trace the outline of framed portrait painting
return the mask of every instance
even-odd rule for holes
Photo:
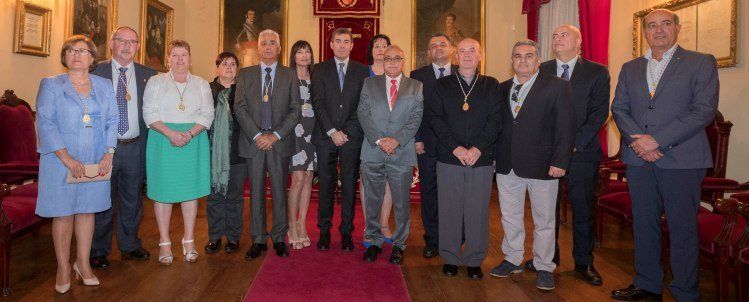
[[[24,1],[18,0],[16,3],[16,9],[14,39],[14,52],[38,56],[49,56],[50,52],[51,20],[51,11],[49,8]]]
[[[429,39],[435,33],[443,33],[450,37],[454,49],[463,38],[473,38],[481,43],[482,51],[481,70],[485,64],[485,0],[412,0],[412,25],[413,29],[412,54],[412,70],[431,63],[428,55]],[[453,58],[454,64],[457,59]]]
[[[168,71],[166,49],[172,39],[173,27],[173,9],[165,4],[157,0],[143,0],[141,18],[141,39],[140,62],[147,66],[163,72]]]
[[[282,52],[280,60],[285,65],[287,60],[285,55],[288,42],[286,36],[288,9],[288,0],[220,0],[219,45],[219,50],[234,53],[239,59],[240,68],[259,64],[260,60],[257,45],[258,34],[267,28],[279,33]]]
[[[108,45],[110,33],[117,25],[117,0],[71,0],[68,5],[69,11],[67,24],[66,36],[77,34],[82,34],[87,36],[92,39],[99,51],[99,60],[104,60],[110,56],[110,51]]]

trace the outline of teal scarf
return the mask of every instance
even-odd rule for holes
[[[212,126],[213,138],[211,148],[211,186],[214,192],[225,194],[227,189],[229,176],[231,143],[230,141],[232,129],[231,128],[232,119],[228,102],[231,89],[227,88],[218,93],[215,111],[215,115]]]

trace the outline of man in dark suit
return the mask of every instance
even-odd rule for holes
[[[138,34],[131,27],[118,27],[112,34],[109,45],[113,59],[99,64],[93,74],[112,80],[120,117],[118,132],[118,142],[113,161],[111,180],[111,197],[113,206],[108,210],[96,214],[94,234],[90,254],[90,266],[96,269],[106,269],[110,265],[107,258],[111,250],[115,209],[117,209],[117,234],[118,246],[124,258],[146,260],[150,257],[150,253],[142,247],[142,241],[137,237],[142,215],[142,195],[145,176],[145,151],[148,131],[142,116],[143,96],[146,84],[150,77],[158,73],[154,70],[134,62],[133,59],[139,48]]]
[[[572,252],[575,264],[575,270],[583,280],[593,285],[602,285],[602,278],[593,265],[595,199],[594,194],[599,163],[602,156],[600,139],[598,133],[608,117],[610,90],[610,77],[606,67],[597,63],[586,60],[579,55],[582,39],[579,29],[571,25],[563,25],[556,28],[552,36],[552,46],[556,59],[547,61],[540,65],[540,73],[559,77],[570,82],[571,89],[571,99],[576,118],[576,130],[572,159],[566,175],[568,199],[572,205],[573,221],[573,247]],[[559,205],[563,193],[559,185],[556,214],[556,237],[559,237]],[[554,263],[559,264],[559,246],[555,243]],[[533,261],[529,260],[525,266],[533,270]]]
[[[259,257],[266,248],[268,234],[267,229],[265,187],[266,172],[270,176],[273,210],[273,224],[270,234],[276,256],[285,257],[290,255],[284,239],[288,228],[286,206],[286,186],[288,174],[289,160],[294,151],[294,138],[291,134],[301,115],[301,98],[295,71],[277,63],[280,52],[280,39],[278,34],[271,30],[265,30],[259,34],[258,44],[261,60],[261,64],[241,69],[237,79],[237,88],[235,98],[235,114],[240,126],[242,134],[239,140],[239,156],[247,159],[251,188],[251,233],[253,244],[246,254],[245,259],[253,259]]]
[[[459,69],[451,75],[437,81],[433,102],[428,105],[430,125],[437,137],[437,176],[439,200],[439,254],[444,259],[443,274],[450,276],[456,276],[459,264],[466,266],[467,276],[472,279],[479,279],[483,277],[481,265],[486,255],[489,239],[489,205],[492,187],[494,150],[494,145],[501,128],[500,101],[496,98],[499,93],[499,84],[496,79],[478,73],[477,69],[482,54],[480,43],[474,39],[466,38],[457,45]]]
[[[423,221],[425,247],[423,251],[423,256],[428,259],[437,256],[439,252],[438,213],[438,192],[436,176],[437,154],[437,139],[429,124],[425,109],[425,114],[415,138],[415,149],[417,154],[420,183],[422,223]],[[438,79],[448,76],[457,71],[458,66],[451,64],[452,52],[451,41],[447,35],[441,33],[431,36],[428,52],[433,63],[411,72],[410,77],[423,83],[424,93],[424,107],[433,102],[435,85]]]
[[[356,182],[359,177],[359,159],[363,135],[357,116],[357,109],[364,78],[369,77],[369,69],[361,63],[350,60],[350,53],[353,46],[353,35],[347,28],[338,28],[331,35],[330,45],[335,57],[316,65],[312,77],[313,97],[312,101],[317,120],[317,131],[313,132],[312,142],[317,146],[319,190],[318,227],[320,231],[320,238],[317,244],[318,250],[328,250],[330,246],[330,231],[332,224],[334,191],[337,185],[338,178],[337,167],[340,162],[341,174],[341,223],[339,229],[343,251],[353,251],[354,246],[351,235],[353,230],[354,204],[356,189]]]
[[[620,73],[612,108],[612,112],[622,137],[622,159],[627,165],[626,172],[632,204],[636,276],[629,287],[612,292],[612,298],[619,300],[661,300],[664,274],[661,261],[661,214],[665,212],[670,238],[670,265],[674,279],[669,287],[676,301],[698,301],[700,297],[698,273],[699,255],[697,225],[697,213],[700,206],[701,183],[708,168],[713,166],[710,146],[704,129],[714,118],[718,103],[719,82],[716,59],[711,55],[685,50],[677,45],[680,28],[678,16],[669,10],[659,9],[648,14],[643,21],[644,35],[650,47],[644,56],[625,63]]]
[[[552,260],[554,253],[556,199],[558,191],[558,179],[564,175],[569,166],[575,137],[575,117],[570,98],[570,83],[553,75],[539,73],[539,49],[534,41],[526,40],[515,43],[512,53],[512,61],[515,77],[500,84],[499,100],[503,105],[502,115],[503,119],[502,131],[499,136],[495,155],[497,179],[504,234],[502,249],[505,256],[504,261],[489,273],[496,277],[506,277],[522,271],[520,266],[523,260],[525,232],[524,221],[525,195],[529,193],[534,225],[533,244],[534,266],[538,269],[536,287],[543,290],[551,290],[555,288],[552,272],[556,267]]]

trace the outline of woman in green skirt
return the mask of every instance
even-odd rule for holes
[[[143,117],[150,130],[148,135],[146,156],[147,196],[154,201],[154,209],[160,236],[158,261],[164,265],[170,265],[173,260],[169,232],[172,204],[181,203],[182,214],[184,222],[184,234],[181,241],[183,254],[187,262],[195,262],[198,257],[194,241],[194,228],[198,206],[197,199],[210,194],[210,154],[208,138],[204,130],[210,128],[214,114],[213,102],[211,89],[207,81],[189,73],[190,62],[190,46],[186,41],[174,40],[168,45],[167,56],[170,69],[168,73],[160,74],[151,78],[147,84],[144,94]]]

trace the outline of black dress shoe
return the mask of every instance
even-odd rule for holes
[[[375,262],[378,256],[381,252],[381,248],[378,246],[374,245],[370,245],[366,250],[363,259],[368,262]]]
[[[106,257],[90,257],[90,266],[95,269],[99,270],[103,270],[109,268],[110,264]]]
[[[328,232],[321,232],[320,237],[317,244],[317,249],[322,251],[326,251],[330,249],[330,233]]]
[[[403,261],[403,250],[398,247],[394,247],[393,246],[391,255],[389,259],[389,262],[393,264],[400,265]]]
[[[354,244],[352,238],[350,234],[343,234],[342,236],[341,243],[341,247],[344,252],[352,252],[354,249]]]
[[[523,266],[524,268],[525,269],[532,272],[537,272],[537,271],[533,263],[533,259],[530,259],[525,262]]]
[[[429,246],[426,246],[423,251],[423,257],[426,258],[431,258],[435,257],[439,255],[439,251],[437,248]]]
[[[206,253],[208,254],[212,254],[217,252],[221,245],[221,239],[220,239],[215,242],[209,242],[204,248]]]
[[[481,269],[481,267],[466,267],[466,270],[469,278],[472,279],[480,279],[483,277],[483,273]]]
[[[581,278],[591,285],[599,286],[602,285],[602,279],[599,273],[595,269],[592,265],[575,265],[575,270]]]
[[[239,242],[237,241],[227,241],[227,244],[226,244],[224,249],[226,253],[232,253],[238,250],[239,250]]]
[[[126,259],[147,260],[150,258],[150,254],[148,251],[141,247],[138,248],[132,251],[125,253],[124,255]]]
[[[455,265],[448,264],[444,264],[442,270],[443,274],[449,277],[452,277],[457,275],[458,271],[458,267]]]
[[[611,298],[616,300],[627,301],[662,301],[662,294],[658,294],[647,291],[638,287],[634,285],[630,285],[629,287],[623,289],[615,290],[611,292]]]
[[[289,255],[289,251],[285,243],[283,242],[276,242],[278,243],[274,243],[273,247],[277,256],[282,257],[288,257]]]
[[[263,251],[267,250],[267,244],[262,244],[256,243],[251,246],[251,247],[247,252],[245,256],[245,259],[254,259],[262,255]]]

